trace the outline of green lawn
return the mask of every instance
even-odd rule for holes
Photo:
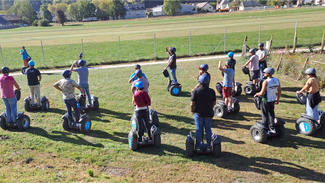
[[[223,37],[225,28],[227,28],[228,38],[234,46],[236,50],[241,50],[243,42],[245,36],[248,36],[248,45],[251,47],[256,47],[258,40],[259,24],[262,27],[261,38],[262,43],[270,39],[273,33],[274,39],[273,46],[278,47],[283,47],[293,45],[294,29],[296,21],[298,22],[298,42],[299,46],[303,46],[307,44],[320,44],[324,29],[325,23],[322,18],[325,16],[325,9],[322,7],[319,8],[299,8],[283,10],[274,10],[241,12],[219,13],[177,17],[170,17],[130,20],[105,21],[101,22],[81,23],[67,23],[67,26],[59,26],[56,24],[51,27],[27,27],[0,31],[0,43],[5,63],[9,68],[17,70],[22,66],[22,61],[19,52],[22,45],[26,46],[28,52],[39,67],[45,67],[43,60],[42,49],[40,45],[43,41],[46,66],[50,68],[66,66],[71,64],[76,58],[77,53],[82,51],[81,40],[83,38],[84,46],[85,58],[89,64],[105,64],[119,62],[120,58],[118,36],[120,36],[121,42],[121,48],[122,62],[134,61],[144,59],[146,60],[155,58],[154,41],[154,34],[156,34],[156,57],[161,59],[166,57],[164,50],[164,46],[176,46],[178,56],[189,56],[189,31],[191,31],[191,55],[201,55],[213,52]],[[226,51],[234,49],[228,41]],[[217,51],[218,52],[223,52],[223,42]]]
[[[183,62],[178,64],[177,74],[179,82],[183,85],[183,94],[178,97],[171,96],[166,90],[167,78],[163,77],[161,71],[165,64],[145,66],[142,67],[150,82],[149,94],[152,100],[152,107],[159,112],[160,128],[162,132],[162,144],[161,148],[149,147],[140,148],[134,152],[128,149],[127,136],[131,127],[129,121],[133,112],[131,101],[132,95],[127,81],[134,68],[130,67],[91,71],[89,80],[91,93],[99,97],[100,110],[87,113],[93,122],[91,133],[84,135],[76,131],[64,131],[61,124],[61,117],[65,112],[65,106],[62,99],[62,94],[52,87],[53,83],[62,78],[60,74],[44,74],[41,84],[41,91],[50,101],[51,108],[49,112],[30,112],[26,113],[32,119],[31,128],[24,132],[13,130],[6,131],[0,130],[0,135],[11,139],[0,140],[0,182],[45,182],[52,181],[69,182],[73,181],[118,182],[272,182],[323,182],[325,177],[325,167],[324,163],[325,147],[324,132],[318,132],[313,136],[305,136],[298,134],[295,129],[295,122],[304,110],[304,106],[298,104],[294,96],[295,90],[300,89],[302,85],[291,80],[286,76],[274,75],[281,79],[283,93],[280,104],[276,106],[276,116],[286,120],[286,136],[282,139],[269,139],[266,144],[257,144],[250,137],[249,129],[255,121],[261,119],[260,114],[253,103],[253,98],[243,95],[239,96],[241,110],[239,114],[222,119],[213,118],[212,131],[217,133],[222,139],[222,155],[218,159],[205,155],[188,158],[185,153],[185,140],[188,133],[195,130],[193,115],[190,111],[190,92],[197,84],[196,79],[199,65],[203,63],[209,64],[209,71],[212,77],[211,88],[223,78],[217,68],[218,60]],[[26,97],[29,93],[24,75],[14,76],[22,88],[22,98]],[[240,67],[245,61],[238,60],[236,77],[243,85],[248,77],[240,72]],[[18,105],[19,111],[23,110],[23,100],[19,100]],[[22,161],[29,157],[35,159],[28,164]],[[87,175],[88,170],[94,170],[94,177]],[[4,105],[0,104],[0,110],[4,111]],[[78,79],[75,72],[72,79]],[[325,107],[324,101],[319,108]]]

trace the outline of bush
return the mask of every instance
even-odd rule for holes
[[[32,26],[38,26],[38,20],[35,20],[32,24]]]
[[[46,19],[41,19],[43,20],[39,20],[38,23],[39,26],[48,26],[49,25],[49,21]]]
[[[94,177],[94,171],[90,169],[88,169],[87,172],[88,175],[92,177]]]

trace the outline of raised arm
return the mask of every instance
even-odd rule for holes
[[[220,71],[225,72],[225,69],[221,66],[222,62],[223,61],[219,61],[219,66],[218,67]]]

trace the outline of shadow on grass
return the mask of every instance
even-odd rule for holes
[[[52,131],[53,135],[48,133],[47,131],[41,128],[37,127],[30,127],[26,132],[36,135],[44,137],[54,141],[60,141],[69,143],[73,144],[90,146],[103,148],[105,146],[99,143],[95,144],[94,144],[82,138],[75,134],[72,134],[75,132],[80,133],[80,131],[76,130],[71,130],[73,133],[57,131]],[[68,137],[72,135],[74,136],[74,138]]]
[[[178,156],[183,157],[187,156],[186,155],[185,150],[181,148],[174,146],[173,146],[166,144],[161,144],[160,148],[156,148],[154,145],[150,146],[146,146],[138,147],[137,152],[142,153],[148,154],[157,155],[161,156],[170,155],[170,153],[175,154]],[[185,139],[184,142],[185,143]],[[183,145],[185,146],[185,144]],[[168,151],[169,153],[167,153]]]
[[[180,95],[177,97],[191,97],[191,92],[186,91],[182,91]]]
[[[67,26],[83,26],[83,24],[66,24],[68,25],[64,25]]]
[[[211,126],[213,128],[221,129],[226,130],[236,130],[240,128],[242,129],[249,130],[252,125],[251,123],[247,125],[243,125],[237,122],[228,120],[217,120],[213,119]]]
[[[113,134],[110,134],[104,131],[96,130],[92,130],[86,135],[97,138],[108,139],[112,140],[116,142],[120,142],[126,144],[128,144],[128,138],[127,140],[128,134],[129,133],[113,132]]]
[[[126,113],[118,112],[106,109],[100,108],[96,111],[94,110],[90,110],[86,112],[88,116],[91,120],[93,120],[101,122],[110,122],[110,120],[104,119],[102,118],[107,117],[109,117],[116,118],[128,121],[131,119],[132,114],[128,113]]]
[[[301,87],[281,87],[282,92],[283,91],[292,92],[300,91],[301,89]]]

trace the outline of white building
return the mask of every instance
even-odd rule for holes
[[[227,0],[223,0],[218,4],[218,8],[216,9],[221,9],[221,10],[225,9],[229,9],[229,4],[231,3]]]
[[[142,18],[146,17],[146,9],[144,4],[129,4],[124,6],[126,12],[125,13],[124,19],[125,17],[125,19]]]
[[[177,10],[176,12],[177,14],[188,13],[197,13],[196,8],[198,7],[194,6],[185,4],[181,4],[182,8],[181,11]],[[162,5],[160,6],[159,6],[152,8],[153,14],[153,16],[159,16],[166,15],[163,9],[163,5]]]
[[[200,8],[202,9],[200,10],[206,10],[210,12],[213,12],[214,11],[214,7],[209,3],[208,2],[205,2],[201,3],[194,3],[191,5],[196,6]]]
[[[241,2],[239,9],[241,11],[252,10],[256,10],[263,9],[263,6],[255,1],[253,0],[249,0]]]

